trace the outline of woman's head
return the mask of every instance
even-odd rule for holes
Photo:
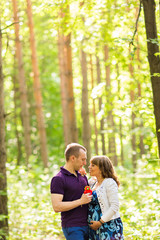
[[[120,185],[120,183],[117,177],[112,163],[110,159],[106,156],[102,155],[103,156],[96,156],[92,157],[90,161],[92,165],[96,165],[99,169],[102,176],[102,178],[112,178],[116,181],[118,186]]]

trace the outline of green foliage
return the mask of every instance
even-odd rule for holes
[[[80,50],[83,49],[87,55],[88,73],[89,109],[91,113],[93,106],[92,96],[96,104],[97,124],[99,134],[100,132],[100,120],[104,118],[104,128],[105,138],[108,139],[109,128],[106,119],[108,113],[112,108],[116,125],[114,130],[117,135],[118,143],[120,138],[119,131],[119,119],[122,118],[122,125],[125,159],[131,160],[131,133],[135,132],[138,139],[141,133],[144,137],[144,146],[152,157],[157,157],[157,151],[154,116],[152,102],[152,94],[150,80],[149,68],[147,64],[147,47],[143,15],[142,10],[138,24],[138,30],[133,41],[132,40],[136,22],[135,11],[139,4],[136,0],[129,1],[126,3],[122,0],[117,1],[107,0],[94,1],[96,0],[84,1],[83,5],[81,1],[69,0],[63,1],[37,0],[32,0],[32,7],[36,45],[41,84],[41,88],[43,99],[43,108],[45,120],[47,137],[47,144],[50,163],[52,164],[53,157],[64,151],[64,141],[61,102],[57,39],[59,30],[63,31],[64,35],[71,33],[72,55],[75,104],[76,106],[77,127],[79,132],[79,142],[82,143],[82,127],[81,108],[82,78],[80,58]],[[7,114],[6,121],[6,142],[8,158],[8,162],[12,161],[16,162],[18,157],[17,144],[16,127],[19,133],[21,154],[20,160],[20,164],[25,164],[25,153],[19,96],[17,94],[17,120],[15,123],[15,111],[14,100],[13,79],[17,73],[14,61],[15,49],[15,39],[13,17],[13,8],[11,2],[2,0],[1,9],[1,26],[3,30],[3,52],[2,50],[5,94],[5,110]],[[31,58],[28,23],[26,12],[26,2],[22,0],[18,0],[18,4],[20,25],[20,38],[22,42],[24,68],[28,91],[29,109],[31,121],[31,135],[33,154],[29,163],[35,162],[40,163],[40,156],[39,137],[37,129],[37,121],[35,113],[35,102],[33,94],[33,76],[31,62]],[[94,89],[91,89],[91,83],[89,59],[89,54],[93,55]],[[106,76],[105,69],[106,65],[110,67],[110,71],[111,87],[106,91],[105,87],[106,81]],[[101,74],[101,84],[97,86],[96,57],[99,57]],[[94,122],[93,116],[90,113],[90,120],[92,132],[91,141],[92,151],[94,152],[94,143],[95,135],[93,126]],[[132,110],[136,115],[136,128],[131,132],[130,130],[131,118]],[[109,49],[109,59],[105,63],[104,58],[104,45],[107,45]],[[130,76],[128,65],[132,62],[134,69],[134,75]],[[132,103],[130,99],[130,88],[134,89],[135,98]],[[102,96],[102,108],[99,112],[98,99]],[[141,99],[138,98],[138,83],[141,87]],[[152,43],[158,44],[158,39],[150,39]],[[140,50],[140,60],[137,59],[137,50]],[[63,19],[60,14],[61,10],[65,13]],[[139,152],[139,143],[137,139],[137,152]],[[101,152],[101,144],[98,140],[100,152]],[[106,149],[108,149],[108,143],[106,139]],[[119,150],[119,144],[117,144],[117,153]],[[159,76],[159,73],[155,73],[154,76]],[[155,55],[159,58],[159,52]],[[129,43],[131,48],[129,53]],[[143,127],[139,125],[143,122]]]
[[[46,239],[64,239],[62,233],[60,223],[60,214],[53,211],[52,209],[50,197],[50,181],[52,177],[59,169],[58,165],[54,165],[50,170],[44,170],[40,167],[36,167],[36,164],[33,169],[28,170],[23,167],[17,167],[7,164],[8,172],[8,185],[9,207],[9,218],[10,236],[9,240],[13,240],[22,239],[27,240],[31,239],[35,240]],[[124,235],[126,240],[157,240],[160,234],[160,223],[159,219],[160,203],[160,193],[159,189],[160,179],[160,161],[155,159],[154,161],[139,161],[137,173],[133,174],[129,169],[118,167],[116,170],[121,182],[119,190],[120,206],[120,213],[124,226]]]
[[[0,195],[2,196],[6,196],[7,195],[7,191],[1,190],[0,191]]]
[[[157,240],[160,235],[160,221],[159,216],[160,206],[159,204],[160,200],[159,196],[160,196],[159,188],[160,180],[160,159],[159,159],[153,163],[146,161],[138,161],[138,170],[135,175],[130,172],[130,170],[122,168],[117,169],[118,174],[120,178],[121,184],[120,189],[120,211],[121,215],[124,225],[124,231],[125,239],[130,240],[130,239],[135,240],[143,239],[147,240]]]
[[[8,172],[8,180],[9,212],[10,240],[15,240],[22,239],[27,240],[33,239],[37,240],[42,239],[47,239],[50,237],[55,237],[55,239],[59,239],[59,237],[62,233],[60,227],[60,215],[53,212],[51,204],[50,193],[50,187],[51,173],[49,174],[48,170],[43,171],[42,167],[36,167],[27,171],[24,167],[17,167],[7,164]]]

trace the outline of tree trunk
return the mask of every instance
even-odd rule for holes
[[[27,94],[27,88],[25,79],[25,75],[24,71],[22,55],[22,47],[21,42],[19,36],[19,22],[18,11],[17,2],[16,0],[12,0],[13,6],[14,18],[14,22],[15,20],[16,24],[14,24],[15,29],[16,43],[16,60],[18,68],[18,75],[19,85],[21,104],[21,110],[22,122],[24,129],[24,140],[25,144],[26,160],[27,166],[28,164],[29,158],[32,153],[31,141],[30,132],[31,127],[30,126],[30,120],[28,107]]]
[[[136,138],[134,130],[135,128],[135,117],[136,117],[134,112],[132,108],[131,119],[131,139],[132,155],[132,160],[133,172],[137,171],[136,170],[137,165],[136,158],[137,157],[136,154]],[[133,58],[131,56],[131,47],[129,44],[129,72],[131,77],[130,86],[130,98],[131,104],[134,103],[135,99],[135,94],[133,88],[134,90],[134,76],[133,72],[134,74],[133,63]],[[130,10],[129,5],[129,1],[127,0],[127,11],[129,12]]]
[[[91,132],[89,118],[89,114],[88,91],[88,86],[87,69],[87,63],[86,54],[82,49],[81,51],[81,67],[83,80],[82,93],[82,112],[81,110],[83,124],[82,129],[82,133],[83,145],[86,147],[87,151],[87,168],[89,165],[89,161],[91,157],[91,149],[90,144],[91,136]]]
[[[63,126],[65,145],[66,145],[72,142],[77,142],[78,140],[78,136],[76,124],[75,104],[74,99],[73,87],[72,66],[71,48],[70,43],[71,45],[70,39],[70,35],[67,36],[63,36],[65,35],[59,33],[58,38],[58,47],[59,65],[60,69],[61,89],[61,94],[62,108],[63,122]]]
[[[66,67],[65,72],[66,79],[67,83],[67,96],[68,110],[68,114],[69,124],[70,128],[71,142],[76,142],[78,141],[78,137],[76,123],[75,103],[74,99],[73,86],[72,66],[72,57],[71,40],[71,34],[66,35],[68,36],[64,36],[64,58],[66,62],[65,67]]]
[[[15,72],[13,76],[13,82],[14,98],[13,96],[14,104],[14,120],[15,128],[15,132],[17,143],[17,165],[20,165],[20,163],[22,155],[21,145],[22,145],[19,131],[17,127],[18,125],[18,110],[19,106],[18,102],[20,91],[19,92],[18,81],[16,71]],[[14,65],[14,69],[16,69],[16,65],[15,63]],[[14,62],[16,63],[16,61]]]
[[[139,140],[140,142],[139,147],[140,145],[140,149],[141,157],[144,153],[145,155],[144,140],[144,136],[143,132],[140,132]],[[140,53],[139,49],[140,49],[138,37],[138,34],[137,37],[137,56],[138,66],[138,70],[140,73],[140,67],[141,69],[140,64]],[[138,98],[140,99],[142,98],[141,89],[141,83],[142,82],[138,81]],[[143,123],[142,114],[140,114],[141,121],[139,126],[141,130],[142,128],[143,130],[144,125],[143,127]]]
[[[34,31],[34,27],[33,20],[32,11],[31,0],[26,0],[27,2],[27,8],[28,22],[30,33],[30,41],[32,60],[32,65],[34,76],[34,93],[36,105],[36,114],[37,118],[38,128],[40,139],[40,145],[41,157],[45,168],[46,167],[48,166],[48,162],[47,143],[46,134],[44,118],[43,114],[42,103],[41,87],[39,73],[38,63],[37,59],[36,46]]]
[[[152,42],[152,39],[156,40],[158,37],[157,36],[156,18],[155,13],[156,8],[155,1],[153,0],[147,1],[149,0],[142,0],[144,12],[145,25],[146,31],[147,41],[148,55],[148,59],[150,67],[151,80],[153,93],[153,98],[154,112],[156,124],[156,131],[158,142],[159,158],[160,156],[160,96],[159,98],[160,92],[160,75],[158,76],[154,76],[155,72],[160,74],[160,56],[155,56],[155,53],[159,53],[159,51],[158,40],[157,40],[157,44],[154,42]]]
[[[100,121],[100,131],[101,137],[102,147],[102,151],[103,155],[106,155],[106,149],[105,142],[104,127],[104,116]],[[97,84],[101,83],[101,71],[100,66],[99,57],[96,56],[96,60],[97,72]],[[99,100],[99,111],[101,111],[102,107],[102,97],[100,97]]]
[[[59,63],[60,73],[60,77],[61,83],[60,81],[61,87],[60,85],[61,93],[61,101],[62,107],[63,125],[63,130],[64,134],[65,146],[71,142],[72,142],[70,131],[70,126],[68,114],[68,109],[67,94],[66,89],[67,91],[67,80],[65,74],[65,66],[64,49],[64,37],[63,35],[59,33],[58,38],[58,51]]]
[[[59,66],[60,70],[61,90],[61,96],[62,110],[63,122],[63,126],[65,145],[66,145],[72,142],[77,142],[78,140],[78,133],[76,123],[75,103],[74,98],[73,85],[72,64],[72,57],[71,38],[71,34],[69,34],[65,36],[63,30],[63,26],[60,26],[58,36],[58,48]],[[68,5],[66,9],[61,8],[59,15],[60,19],[64,18],[66,11],[69,15],[69,7]]]
[[[120,143],[121,151],[120,149],[121,153],[120,152],[121,159],[121,163],[123,167],[124,165],[124,157],[123,142],[123,135],[122,128],[123,130],[122,119],[120,115],[119,120],[119,131]],[[120,75],[119,72],[119,66],[117,62],[116,67],[117,72],[118,86],[118,92],[119,98],[117,99],[121,100],[121,86],[119,76]]]
[[[112,103],[109,99],[109,95],[111,94],[111,90],[110,75],[110,67],[107,63],[107,62],[109,58],[109,50],[107,45],[105,45],[104,48],[105,61],[106,65],[105,67],[106,73],[106,80],[107,98],[107,103],[109,107],[108,116],[107,114],[107,119],[109,130],[108,136],[109,146],[108,148],[109,154],[108,154],[111,158],[113,162],[114,166],[117,166],[118,162],[117,158],[116,149],[115,132],[114,133],[115,127],[114,119],[112,109]]]
[[[93,99],[93,111],[92,109],[93,113],[94,127],[94,131],[95,137],[94,142],[95,152],[97,156],[98,154],[98,136],[97,125],[96,116],[96,112],[95,99]],[[93,90],[94,87],[94,81],[93,66],[92,60],[92,56],[90,53],[90,63],[91,79],[91,84]]]
[[[132,159],[133,171],[135,171],[137,166],[136,157],[136,137],[134,132],[135,126],[135,117],[136,117],[134,112],[132,109],[131,120],[131,128],[132,132],[131,137],[132,155]],[[134,90],[134,85],[132,81],[133,81],[134,78],[133,73],[134,69],[133,71],[132,60],[131,58],[130,60],[129,67],[129,71],[132,78],[131,82],[130,83],[130,97],[131,103],[134,103],[135,99],[135,94],[133,88]],[[130,48],[129,50],[129,56],[130,54]]]
[[[6,163],[7,159],[5,143],[5,119],[4,100],[4,89],[3,91],[4,85],[2,69],[2,41],[1,22],[0,24],[0,237],[2,240],[6,240],[7,239],[8,231],[8,219],[7,194],[7,184],[6,167]]]

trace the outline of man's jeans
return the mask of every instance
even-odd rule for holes
[[[72,227],[62,228],[64,235],[67,240],[88,240],[88,228],[89,230],[88,226],[83,226],[81,227]]]

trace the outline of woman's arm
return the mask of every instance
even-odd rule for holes
[[[113,179],[107,179],[107,181],[105,181],[104,185],[108,199],[108,200],[106,198],[106,202],[107,201],[109,202],[109,206],[110,206],[108,210],[102,215],[101,220],[105,222],[110,221],[115,213],[119,210],[119,204],[118,191],[118,187],[116,183]]]

